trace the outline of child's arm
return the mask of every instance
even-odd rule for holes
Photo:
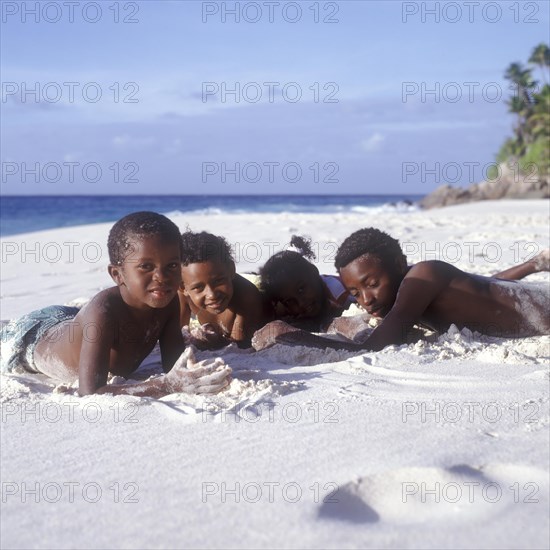
[[[276,320],[267,324],[255,333],[252,339],[252,345],[257,352],[279,343],[294,345],[307,346],[318,348],[328,348],[342,350],[356,351],[365,349],[362,345],[352,342],[344,342],[331,339],[316,335],[291,325],[281,320]]]
[[[191,316],[191,309],[188,302],[187,298],[180,289],[178,292],[178,296],[180,308],[180,328],[182,328],[189,325]]]
[[[167,307],[169,316],[159,337],[159,341],[161,354],[162,364],[164,372],[170,371],[176,361],[184,350],[185,346],[180,324],[181,320],[180,309],[181,301],[173,300]]]
[[[523,263],[493,275],[492,277],[507,280],[519,280],[532,274],[544,271],[550,271],[550,249],[545,249],[536,256]]]
[[[275,341],[283,343],[290,343],[346,350],[361,350],[378,351],[389,345],[401,344],[406,341],[407,334],[416,322],[420,319],[427,308],[445,287],[449,284],[450,275],[443,262],[423,262],[412,267],[407,274],[401,284],[393,307],[380,324],[363,344],[342,343],[301,332],[294,332],[277,336]]]
[[[91,326],[100,327],[93,338],[83,337],[80,353],[79,366],[79,395],[83,396],[96,393],[127,394],[142,396],[158,397],[170,393],[163,379],[159,379],[130,386],[124,385],[107,385],[107,379],[109,371],[111,350],[114,342],[116,326],[113,321],[116,317],[107,304],[104,303],[100,306],[93,304],[88,305],[87,315],[83,319],[84,327]]]
[[[403,344],[406,340],[407,334],[416,322],[418,322],[430,304],[450,282],[451,273],[443,262],[422,262],[412,267],[404,278],[399,288],[394,305],[381,323],[364,343],[365,350],[378,351],[389,345]]]
[[[173,367],[170,372],[155,379],[133,384],[119,385],[108,385],[98,388],[95,393],[116,395],[125,394],[136,396],[144,396],[158,398],[169,394],[182,392],[192,394],[210,394],[217,393],[229,385],[231,369],[219,359],[207,362],[203,361],[197,366],[191,346],[180,357]]]
[[[183,349],[183,338],[179,329],[179,309],[175,301],[174,307],[164,339],[164,344],[161,343],[161,351],[163,358],[163,366],[171,360],[170,367],[174,365],[168,374],[154,379],[134,384],[106,385],[109,370],[111,349],[113,345],[116,326],[113,320],[117,318],[106,304],[89,306],[87,315],[83,320],[85,326],[102,327],[93,338],[83,338],[80,354],[79,369],[79,392],[81,396],[93,394],[127,394],[137,396],[159,397],[177,392],[198,393],[214,393],[220,391],[229,383],[228,378],[230,371],[228,367],[223,368],[215,362],[193,369],[195,360],[189,353],[181,355],[175,366],[173,356]],[[178,340],[174,327],[177,331],[181,345],[178,349]]]
[[[251,347],[251,341],[255,332],[265,325],[264,311],[264,307],[261,296],[259,295],[251,295],[245,311],[235,319],[232,331],[232,340],[236,341],[238,346],[242,348],[247,348]]]
[[[97,391],[106,385],[110,363],[110,351],[113,347],[115,331],[115,326],[109,313],[107,306],[102,309],[91,303],[86,310],[87,313],[83,320],[83,325],[85,329],[89,326],[100,327],[94,338],[87,338],[85,330],[82,340],[78,367],[79,381],[79,394],[82,396],[101,392]]]

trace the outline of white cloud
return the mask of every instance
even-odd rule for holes
[[[133,137],[128,134],[116,135],[112,140],[112,144],[117,147],[124,148],[141,148],[149,146],[155,143],[156,139],[152,136],[144,137]]]
[[[66,153],[63,158],[65,162],[74,162],[81,158],[82,156],[83,155],[79,152],[74,152],[72,153]]]
[[[385,140],[385,136],[377,132],[372,135],[368,139],[362,140],[360,144],[363,150],[370,153],[379,150],[382,142]]]

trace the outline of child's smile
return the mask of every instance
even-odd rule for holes
[[[228,307],[233,295],[233,277],[235,273],[233,266],[216,260],[190,264],[181,268],[184,287],[184,294],[188,296],[195,306],[202,310],[206,310],[216,315],[221,314]]]
[[[123,265],[114,267],[115,279],[121,290],[121,294],[126,303],[141,310],[145,306],[156,309],[166,307],[175,296],[181,280],[179,244],[173,244],[161,243],[157,237],[138,239],[133,244],[133,249],[124,260]]]

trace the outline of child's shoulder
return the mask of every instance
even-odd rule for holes
[[[261,286],[261,276],[255,273],[242,273],[236,274],[235,281],[239,284],[243,280],[249,283],[257,289],[259,290]]]
[[[465,273],[449,263],[438,260],[425,260],[409,266],[404,279],[414,278],[429,281],[440,281],[449,280],[460,274],[465,275]]]
[[[237,273],[234,280],[234,290],[241,296],[252,297],[257,296],[261,296],[260,292],[256,285],[249,279]]]
[[[345,309],[355,302],[355,300],[351,295],[342,282],[339,276],[333,275],[323,275],[320,276],[327,291],[327,299],[332,306]]]
[[[82,309],[78,315],[88,317],[100,317],[108,319],[115,315],[120,314],[125,308],[125,304],[120,294],[120,291],[118,287],[112,287],[101,291],[94,296]]]
[[[237,274],[233,283],[233,305],[232,307],[239,311],[247,310],[248,311],[260,308],[263,303],[262,295],[258,288],[249,280],[241,275]]]

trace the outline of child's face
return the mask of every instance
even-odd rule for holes
[[[221,314],[228,306],[233,296],[233,280],[235,273],[235,268],[233,263],[229,264],[217,260],[181,266],[181,270],[184,288],[184,294],[200,309],[205,310],[216,315]]]
[[[118,286],[125,302],[132,307],[143,309],[148,307],[157,309],[166,307],[176,295],[181,281],[181,260],[179,243],[166,243],[158,237],[154,236],[149,238],[136,238],[132,243],[132,249],[120,266],[108,266],[111,276]]]
[[[298,319],[309,318],[313,318],[319,315],[323,310],[325,303],[325,296],[322,281],[318,273],[311,271],[308,273],[300,274],[297,278],[281,286],[277,298],[282,305],[286,314]]]
[[[367,312],[376,317],[384,317],[394,305],[401,278],[399,278],[397,264],[395,272],[391,272],[384,266],[379,258],[370,254],[366,254],[354,260],[340,270],[341,279],[348,291]]]

